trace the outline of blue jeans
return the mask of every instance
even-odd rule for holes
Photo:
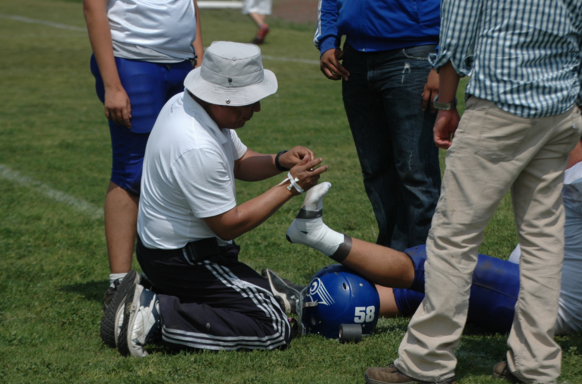
[[[428,61],[428,54],[434,51],[435,45],[429,45],[372,53],[358,52],[346,43],[344,49],[343,64],[350,72],[349,81],[343,81],[343,101],[357,150],[363,174],[365,187],[376,217],[379,229],[377,243],[402,251],[407,248],[425,243],[440,192],[441,181],[437,148],[433,141],[432,131],[437,113],[421,110],[422,94],[431,66]]]

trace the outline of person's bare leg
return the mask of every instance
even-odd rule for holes
[[[347,257],[341,263],[369,279],[376,284],[388,287],[397,288],[409,288],[413,282],[415,273],[413,263],[409,256],[402,252],[397,251],[390,248],[360,240],[356,238],[351,238],[352,242],[352,248]]]
[[[401,314],[396,303],[394,293],[392,288],[378,285],[376,285],[380,300],[380,307],[379,316],[389,318],[397,317]]]
[[[262,15],[254,12],[250,12],[249,15],[259,28],[265,23],[266,15]]]
[[[137,230],[137,219],[139,198],[129,193],[114,183],[110,182],[107,192],[105,203],[105,228],[108,254],[111,273],[128,273],[131,269],[132,259]]]
[[[409,288],[413,282],[415,273],[412,261],[405,253],[394,250],[390,248],[367,242],[341,234],[331,229],[323,223],[322,216],[323,198],[332,185],[326,182],[314,187],[308,192],[301,209],[296,218],[287,231],[287,237],[290,242],[304,244],[320,251],[335,260],[350,268],[379,285],[398,288]]]

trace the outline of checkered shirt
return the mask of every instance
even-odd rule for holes
[[[441,0],[441,25],[439,54],[433,64],[437,70],[450,61],[458,74],[471,77],[467,86],[466,94],[491,101],[505,111],[523,117],[530,118],[550,116],[565,112],[575,104],[582,105],[582,0]]]

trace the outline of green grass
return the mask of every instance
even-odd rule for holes
[[[315,336],[295,339],[287,351],[261,352],[174,352],[155,346],[151,356],[140,360],[125,358],[102,344],[98,331],[101,314],[101,296],[107,285],[108,268],[102,219],[54,198],[56,190],[87,202],[97,211],[102,206],[109,176],[110,158],[109,134],[88,66],[91,51],[86,33],[1,18],[0,27],[0,257],[0,383],[314,383],[361,383],[366,367],[385,364],[397,356],[398,345],[406,329],[407,319],[381,320],[376,334],[355,345],[344,345]],[[340,83],[325,80],[317,65],[267,60],[264,64],[278,75],[279,92],[262,103],[263,110],[239,133],[245,143],[254,150],[272,153],[296,145],[308,145],[331,166],[322,179],[335,185],[326,200],[326,221],[331,227],[368,241],[374,241],[378,230],[363,187],[356,153],[342,105]],[[307,283],[312,274],[331,261],[308,247],[290,246],[283,235],[302,201],[295,198],[258,229],[237,239],[243,250],[241,259],[257,270],[268,267],[299,283]],[[496,383],[490,376],[491,366],[504,357],[506,335],[485,334],[481,329],[469,326],[460,344],[457,374],[460,383]],[[318,60],[318,53],[312,45],[313,28],[276,20],[262,52],[267,56]],[[0,3],[0,13],[84,27],[81,1],[23,0]],[[247,41],[254,33],[254,25],[235,11],[205,11],[201,14],[205,45],[215,40]],[[516,241],[510,201],[506,197],[488,229],[481,252],[507,258]],[[582,383],[582,341],[579,334],[557,339],[564,349],[562,382]],[[238,183],[238,198],[242,203],[279,182],[278,178],[259,183]],[[9,177],[6,168],[19,173]]]

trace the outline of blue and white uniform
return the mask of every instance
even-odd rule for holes
[[[111,181],[132,194],[139,195],[139,189],[144,152],[149,134],[162,107],[172,96],[184,90],[183,81],[192,68],[190,60],[194,58],[195,52],[192,44],[196,38],[196,19],[195,8],[192,0],[162,0],[154,2],[142,0],[109,0],[107,7],[107,14],[111,31],[114,57],[121,82],[130,100],[131,106],[131,129],[117,124],[109,120],[113,156]],[[105,98],[105,91],[103,82],[95,57],[91,57],[91,69],[96,81],[96,92],[102,103]]]

